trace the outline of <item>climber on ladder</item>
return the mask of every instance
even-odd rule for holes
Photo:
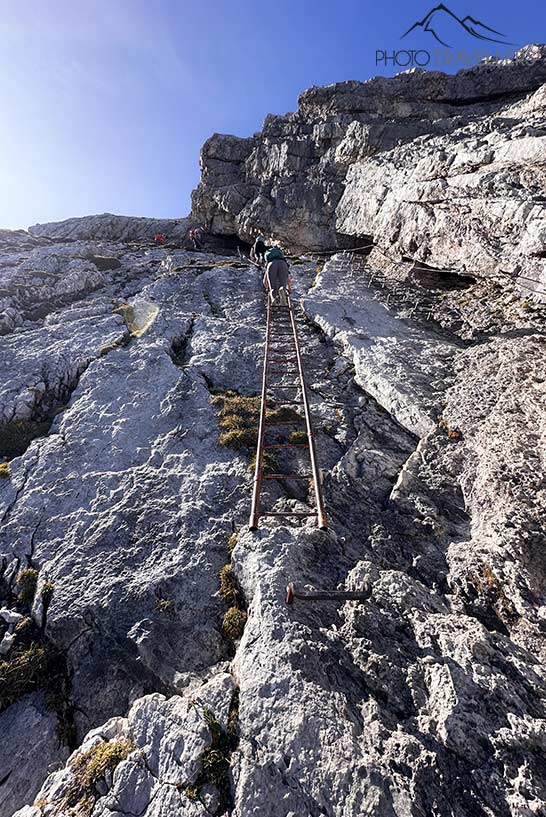
[[[319,528],[325,531],[328,526],[325,509],[321,474],[315,446],[315,440],[295,314],[291,303],[288,265],[280,248],[274,247],[266,253],[267,267],[264,284],[270,291],[267,297],[265,343],[260,415],[255,462],[251,510],[249,521],[249,530],[257,531],[261,517],[309,519],[314,517]],[[306,511],[287,507],[267,509],[261,508],[265,485],[278,480],[304,480],[314,492],[315,502]],[[299,449],[300,454],[308,453],[310,471],[301,472],[296,461],[288,459],[282,469],[275,463],[273,473],[265,468],[270,449],[281,449],[288,457],[290,450]]]
[[[273,304],[287,306],[287,293],[289,290],[289,267],[282,251],[279,247],[275,246],[267,250],[265,254],[265,261],[267,264],[264,282],[269,291],[269,295]]]
[[[251,250],[250,255],[251,260],[260,268],[263,266],[264,262],[265,254],[268,248],[266,244],[265,239],[262,235],[258,235],[255,240],[254,244]]]

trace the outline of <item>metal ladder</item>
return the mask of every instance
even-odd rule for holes
[[[267,320],[259,427],[251,511],[249,523],[250,530],[257,530],[260,517],[290,517],[295,518],[316,517],[318,527],[322,530],[327,530],[327,524],[322,487],[321,475],[316,453],[314,436],[296,324],[289,294],[286,305],[274,305],[267,298]],[[278,480],[283,479],[312,479],[316,507],[313,511],[304,513],[261,511],[262,484],[264,480]],[[310,464],[310,474],[264,474],[264,452],[273,449],[292,449],[297,448],[308,449]],[[267,430],[277,427],[289,428],[304,423],[308,442],[299,444],[285,442],[268,443]],[[303,409],[303,417],[286,420],[268,419],[268,411],[272,409],[271,402],[273,398],[275,410],[286,406]],[[288,384],[271,382],[271,376],[293,374],[297,377],[296,382]],[[287,392],[294,392],[293,399],[285,399],[282,395]],[[279,396],[272,398],[271,393]]]

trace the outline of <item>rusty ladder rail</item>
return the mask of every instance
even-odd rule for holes
[[[249,522],[250,529],[254,531],[258,529],[260,516],[285,517],[316,517],[318,527],[322,530],[328,529],[322,487],[321,475],[317,457],[311,416],[296,323],[289,294],[286,306],[275,306],[267,299],[267,318],[260,414],[251,510]],[[301,392],[301,400],[277,398],[278,405],[298,405],[303,408],[304,416],[299,420],[306,425],[307,443],[303,445],[291,444],[264,445],[267,426],[267,412],[271,399],[268,395],[270,390],[290,393],[291,388]],[[312,479],[316,505],[316,509],[309,513],[271,512],[261,510],[262,483],[264,479],[292,479]],[[311,468],[311,474],[284,474],[264,475],[263,470],[264,449],[269,448],[308,448]],[[287,374],[297,372],[299,383],[291,385],[269,384],[269,374]],[[271,425],[282,426],[297,425],[298,419],[291,421],[280,421]],[[291,346],[287,352],[272,345]],[[285,370],[278,368],[283,362],[288,364]],[[284,312],[288,318],[288,322],[281,320]],[[280,322],[274,320],[276,315],[281,317]],[[270,370],[270,363],[274,364],[274,369]],[[292,363],[296,363],[296,369],[292,368]],[[290,328],[290,334],[283,333]],[[282,340],[290,337],[290,342]]]

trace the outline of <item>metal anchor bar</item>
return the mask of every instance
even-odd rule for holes
[[[354,600],[358,600],[362,601],[370,598],[372,593],[371,587],[367,586],[361,591],[325,590],[318,590],[310,591],[296,590],[293,583],[288,583],[286,590],[286,596],[285,603],[291,606],[296,598],[305,601],[315,601],[332,600],[337,601]]]

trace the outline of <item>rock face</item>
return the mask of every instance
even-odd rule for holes
[[[260,274],[241,257],[152,246],[136,237],[140,226],[103,216],[1,234],[0,277],[6,321],[0,350],[0,817],[228,815],[235,817],[403,817],[407,815],[528,817],[546,812],[546,612],[544,550],[546,431],[546,311],[499,258],[529,224],[505,204],[518,195],[540,226],[538,160],[525,153],[516,171],[528,186],[505,188],[491,273],[474,236],[472,268],[460,275],[447,214],[434,236],[405,209],[401,185],[419,144],[436,163],[488,121],[490,141],[502,141],[509,104],[514,129],[524,105],[536,131],[545,55],[535,47],[509,64],[488,66],[453,77],[418,74],[312,90],[302,96],[298,114],[266,121],[272,141],[214,137],[206,145],[203,181],[195,199],[199,217],[208,209],[211,231],[248,237],[253,225],[265,226],[263,178],[288,195],[288,177],[301,181],[282,217],[272,204],[270,229],[292,245],[325,246],[342,240],[333,216],[355,220],[343,235],[361,242],[366,218],[387,224],[397,211],[402,227],[388,254],[379,239],[370,254],[338,253],[319,265],[302,255],[291,262],[295,301],[329,521],[327,533],[308,523],[263,518],[258,533],[248,531],[251,445],[231,448],[221,434],[238,416],[222,414],[226,393],[252,398],[260,393],[265,316]],[[388,148],[345,160],[345,193],[336,154],[349,156],[348,135],[365,127],[371,105]],[[272,483],[266,501],[273,511],[309,510],[314,500],[306,484]],[[288,581],[297,588],[369,590],[366,601],[283,602]],[[309,171],[309,139],[319,131],[331,143]],[[416,229],[434,261],[405,252],[404,243]],[[279,472],[306,467],[297,452],[279,452]],[[490,190],[498,190],[512,156],[490,168]],[[364,195],[359,174],[376,173],[377,186]],[[368,209],[382,183],[383,214]],[[317,191],[331,173],[331,202]]]
[[[56,765],[62,765],[69,754],[67,748],[59,744],[57,729],[57,718],[39,695],[31,695],[25,699],[13,704],[2,717],[2,739],[3,749],[0,756],[0,772],[2,783],[0,787],[0,813],[11,814],[16,804],[25,803],[36,791],[38,781],[45,779]],[[32,760],[28,757],[32,752]]]
[[[266,117],[262,131],[249,139],[215,135],[202,147],[202,180],[193,197],[194,215],[216,232],[236,233],[248,239],[257,231],[269,234],[291,247],[325,249],[375,243],[393,259],[411,258],[430,265],[482,274],[508,274],[538,280],[541,288],[546,290],[546,226],[544,207],[546,144],[546,47],[527,46],[513,60],[487,63],[452,76],[416,69],[393,78],[376,78],[363,83],[354,81],[308,90],[300,96],[297,113]]]
[[[172,238],[183,238],[190,224],[189,219],[185,218],[177,219],[156,219],[120,216],[106,213],[99,215],[80,218],[74,218],[61,222],[35,225],[29,228],[30,234],[36,237],[45,237],[57,239],[78,240],[96,239],[119,241],[126,241],[150,240],[154,234],[163,234]]]

